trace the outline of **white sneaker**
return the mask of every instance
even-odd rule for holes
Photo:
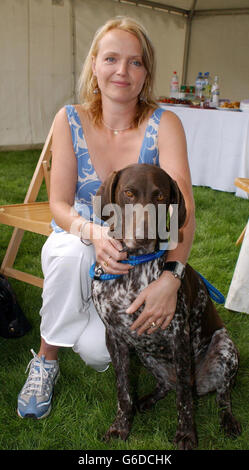
[[[45,356],[39,357],[31,348],[31,351],[34,357],[27,366],[26,373],[29,369],[29,375],[18,397],[18,403],[17,412],[20,418],[28,417],[37,419],[41,419],[47,416],[51,410],[51,403],[53,395],[54,386],[59,377],[59,365],[57,360],[45,360]]]

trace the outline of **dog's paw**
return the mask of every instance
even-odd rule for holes
[[[197,439],[196,433],[194,430],[192,431],[185,432],[181,430],[178,430],[175,435],[174,444],[177,446],[178,450],[191,450],[197,447],[198,444]]]
[[[119,438],[125,441],[128,437],[130,432],[131,427],[129,423],[120,422],[120,420],[115,420],[114,422],[104,436],[104,441],[107,442],[112,438]]]
[[[241,433],[242,431],[241,426],[237,419],[229,412],[225,412],[227,413],[224,413],[221,420],[221,424],[227,436],[234,438],[238,437]]]
[[[150,409],[154,406],[156,401],[153,396],[152,393],[141,398],[137,401],[136,406],[139,412],[141,413],[145,412]]]

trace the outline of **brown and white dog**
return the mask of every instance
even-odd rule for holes
[[[221,416],[221,423],[228,436],[238,436],[241,431],[240,425],[231,412],[230,390],[238,370],[238,352],[220,318],[201,278],[190,265],[186,265],[186,271],[179,290],[176,311],[174,317],[166,330],[156,329],[154,333],[139,335],[129,328],[141,312],[142,307],[133,315],[127,315],[126,310],[144,288],[159,277],[162,272],[165,256],[143,264],[139,264],[122,277],[106,281],[92,280],[92,295],[95,306],[106,327],[106,339],[117,380],[118,408],[117,416],[105,436],[107,440],[114,436],[126,439],[130,432],[134,411],[134,406],[129,383],[130,350],[135,350],[142,363],[153,374],[157,381],[155,389],[151,394],[139,399],[138,408],[141,412],[150,408],[170,390],[175,389],[178,415],[178,425],[174,441],[179,449],[191,449],[197,446],[197,439],[194,421],[193,391],[200,395],[216,390]],[[141,222],[133,224],[132,236],[126,239],[124,234],[125,224],[130,225],[131,218],[125,221],[125,204],[155,205],[164,204],[168,207],[172,204],[178,204],[178,223],[180,228],[184,223],[186,215],[184,200],[176,184],[165,171],[153,165],[134,164],[112,174],[100,188],[97,194],[101,196],[102,208],[108,204],[116,204],[120,207],[119,216],[123,219],[121,232],[124,244],[132,254],[150,252],[158,247],[159,239],[152,239],[148,234],[148,219],[143,219],[144,238],[135,236]]]

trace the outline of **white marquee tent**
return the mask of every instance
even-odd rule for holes
[[[220,77],[221,97],[235,99],[249,98],[249,0],[116,0],[0,0],[0,148],[19,146],[32,146],[43,142],[46,136],[55,114],[64,104],[76,102],[76,84],[85,57],[97,28],[109,18],[118,15],[128,15],[140,20],[148,30],[156,49],[157,59],[156,95],[168,95],[171,73],[177,69],[181,83],[194,84],[197,73],[207,71]]]

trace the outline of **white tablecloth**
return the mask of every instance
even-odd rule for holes
[[[245,192],[233,186],[235,177],[249,177],[249,112],[243,112],[216,110],[199,109],[183,107],[171,106],[160,104],[160,106],[174,112],[181,119],[185,132],[187,141],[189,162],[193,185],[202,186],[207,186],[213,189],[230,192],[236,192],[236,196],[247,197]]]
[[[249,314],[249,224],[248,222],[246,231],[241,247],[239,255],[234,272],[225,304],[226,308],[234,311],[241,312]]]

